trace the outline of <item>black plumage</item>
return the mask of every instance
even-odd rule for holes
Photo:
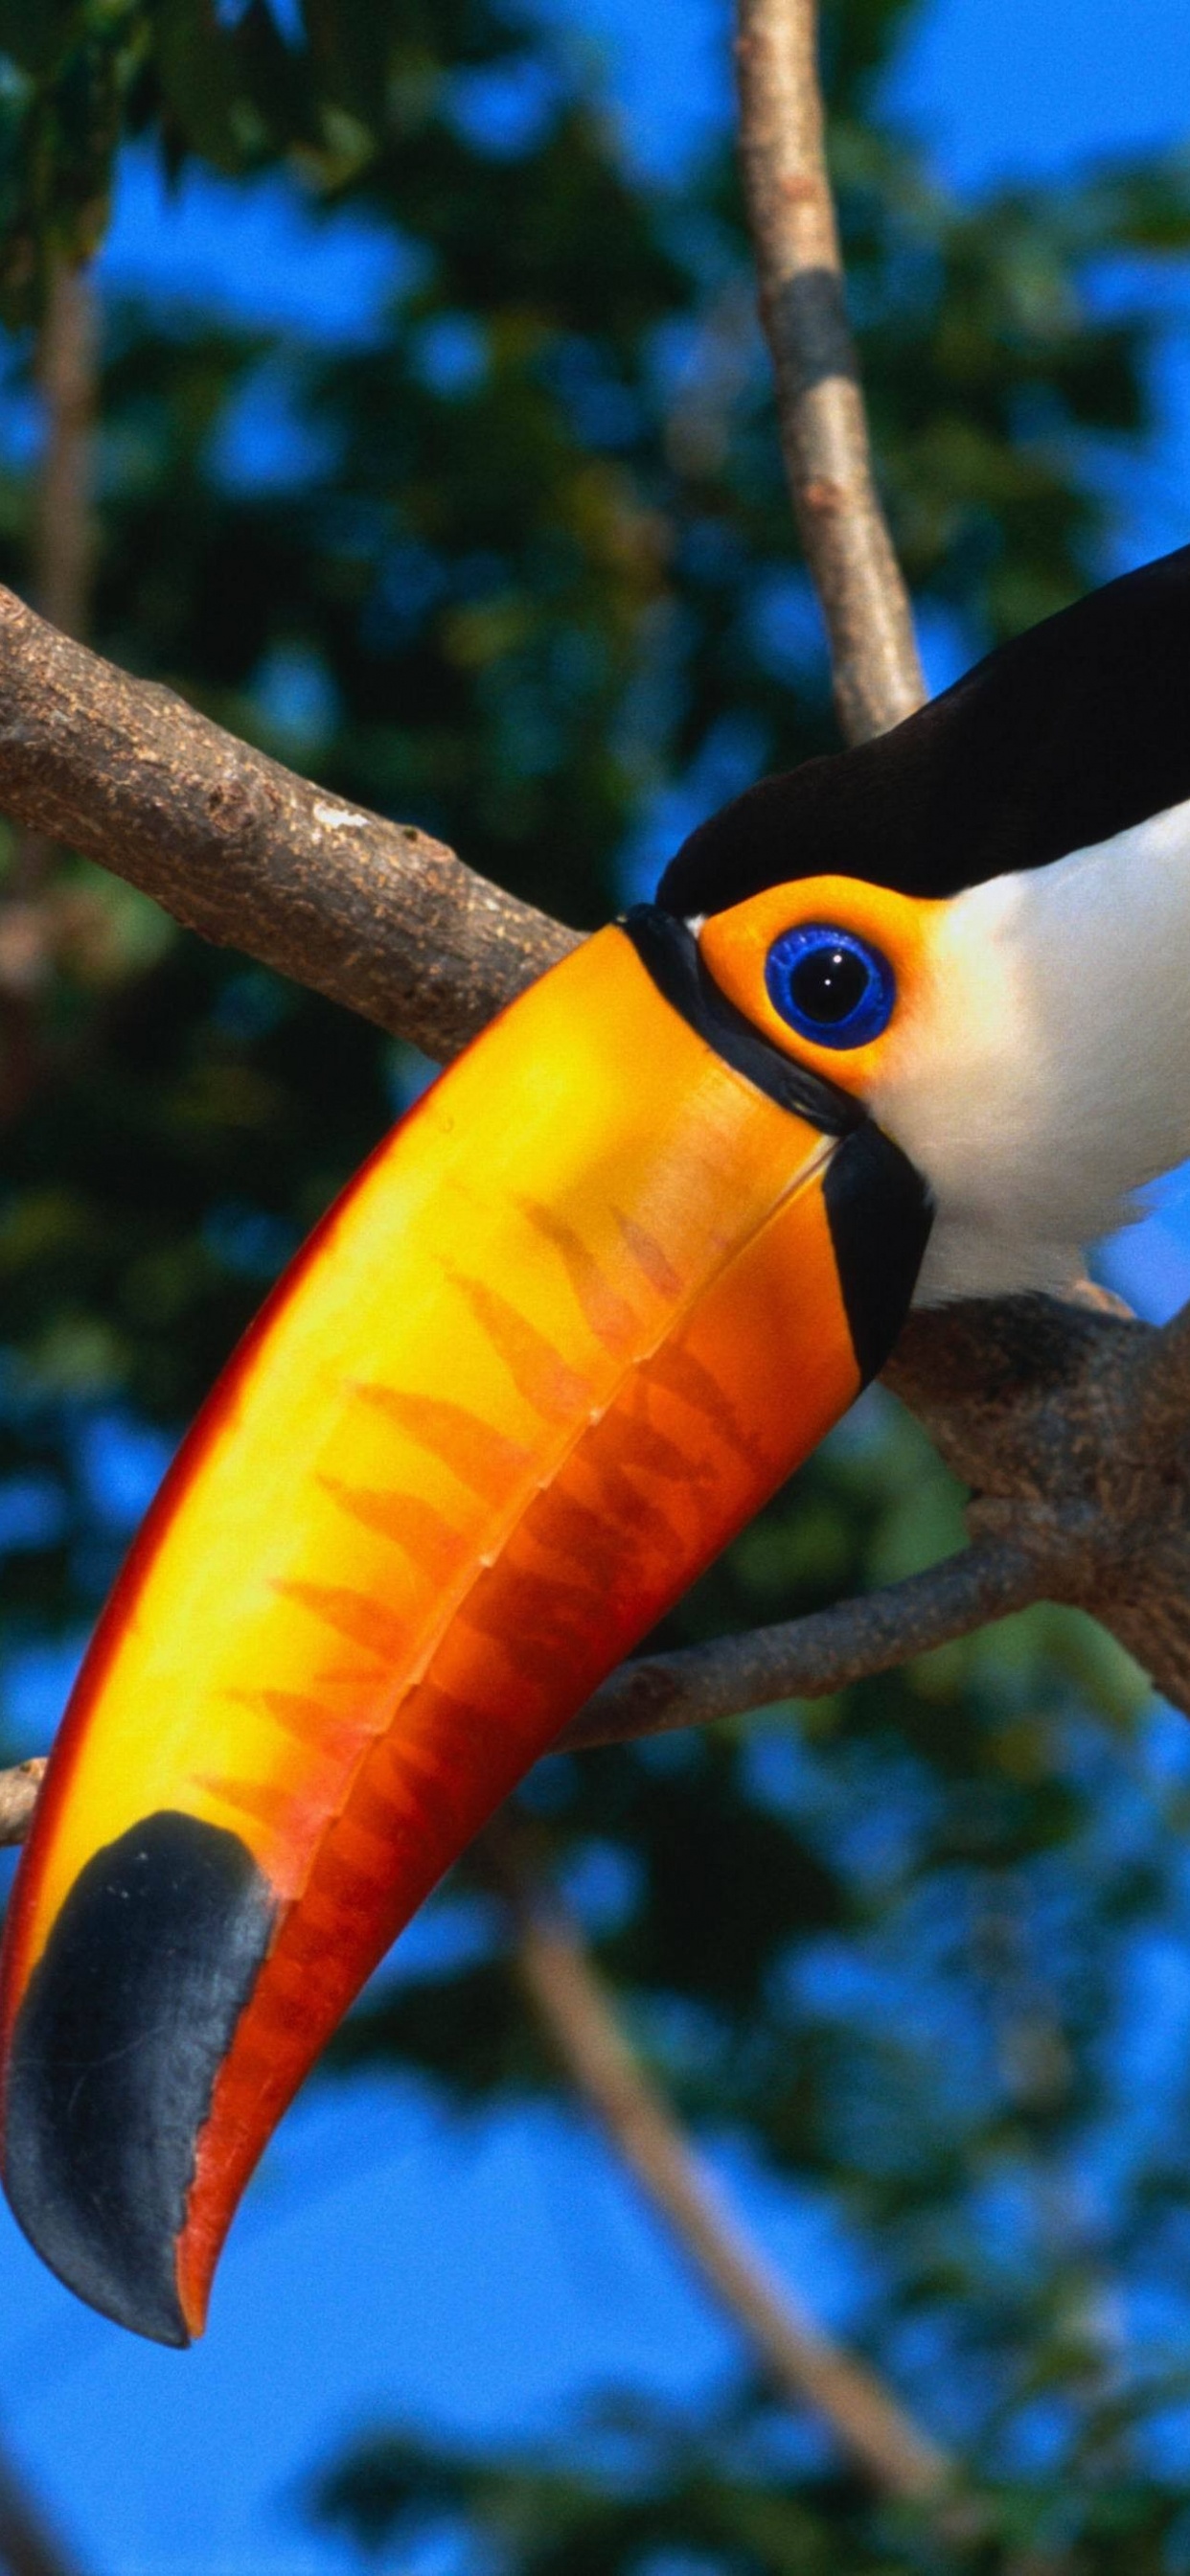
[[[920,897],[946,897],[1000,874],[1045,865],[1190,798],[1190,546],[1112,582],[998,649],[894,730],[854,750],[809,761],[792,772],[764,779],[720,810],[690,836],[663,875],[656,900],[683,919],[724,909],[774,884],[827,873],[848,876]]]

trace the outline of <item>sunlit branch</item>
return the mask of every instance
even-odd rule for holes
[[[306,781],[223,730],[166,688],[132,678],[51,627],[9,591],[0,589],[0,810],[32,830],[66,842],[157,899],[175,918],[214,942],[236,947],[444,1059],[456,1053],[500,1007],[576,944],[576,934],[473,873],[443,844],[411,826],[389,823]]]
[[[926,694],[914,637],[909,601],[875,486],[857,354],[847,314],[844,275],[826,157],[817,59],[818,15],[815,0],[737,0],[740,147],[764,321],[775,374],[780,435],[787,477],[805,552],[827,625],[837,713],[845,739],[856,743],[888,729],[913,711]]]

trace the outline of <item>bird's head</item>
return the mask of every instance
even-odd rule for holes
[[[1001,649],[889,735],[753,787],[696,831],[662,878],[658,906],[686,924],[708,975],[767,1039],[853,1096],[906,1155],[931,1193],[935,1218],[915,1291],[918,1302],[1069,1285],[1088,1243],[1127,1219],[1131,1193],[1190,1153],[1190,548],[1113,583]]]

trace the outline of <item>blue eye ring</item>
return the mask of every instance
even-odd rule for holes
[[[767,994],[780,1015],[798,1034],[818,1045],[840,1050],[859,1048],[884,1033],[896,1002],[896,980],[888,959],[871,943],[852,932],[827,922],[800,925],[783,932],[769,948],[765,968]]]

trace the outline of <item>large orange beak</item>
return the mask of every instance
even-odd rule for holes
[[[53,2270],[104,2314],[168,2344],[200,2332],[217,2252],[249,2173],[303,2075],[396,1932],[569,1716],[840,1415],[891,1345],[908,1301],[930,1219],[918,1176],[855,1105],[768,1048],[701,977],[683,926],[652,913],[600,933],[520,1000],[432,1090],[364,1168],[278,1286],[183,1446],[101,1619],[60,1735],[12,1899],[2,1968],[3,2176],[16,2217]]]

